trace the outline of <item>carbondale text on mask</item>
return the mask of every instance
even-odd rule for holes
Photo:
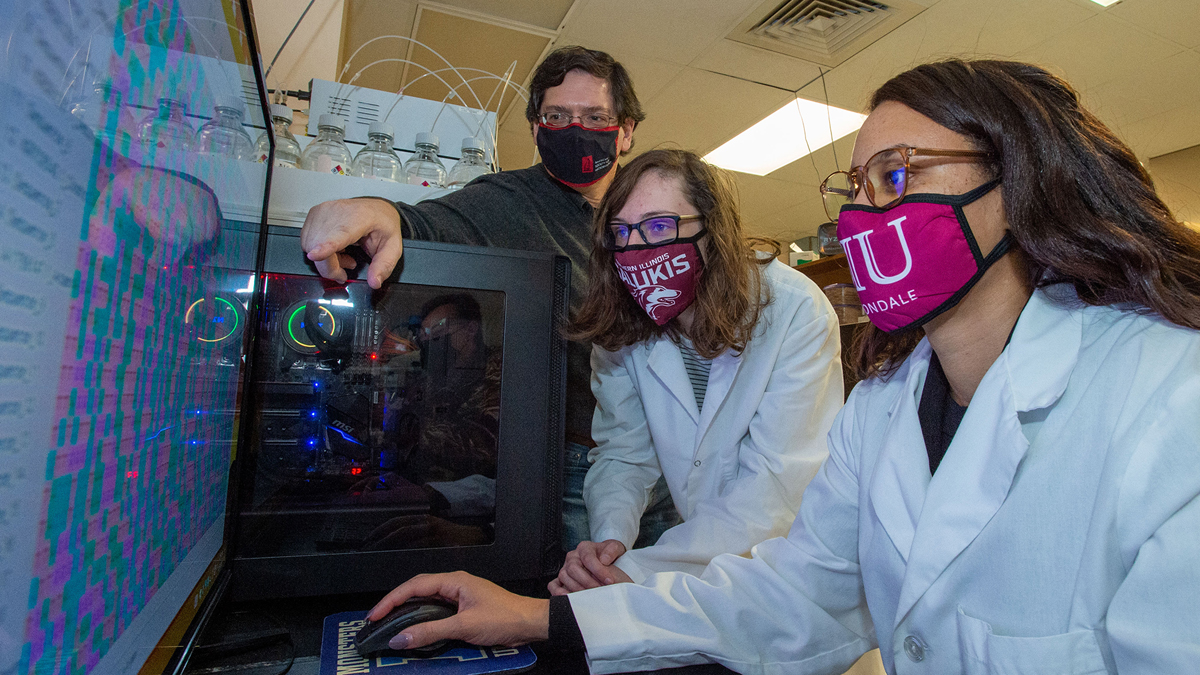
[[[918,300],[915,290],[911,289],[904,293],[886,298],[873,302],[863,303],[863,309],[868,315],[909,304],[911,302]]]
[[[667,261],[668,254],[664,254],[640,265],[644,269],[638,270],[630,270],[618,264],[617,267],[620,278],[627,284],[639,288],[655,285],[691,269],[691,265],[687,260],[687,254],[680,254]]]

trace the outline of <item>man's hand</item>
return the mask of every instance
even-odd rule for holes
[[[377,290],[391,273],[403,252],[400,217],[394,206],[381,199],[344,199],[325,202],[313,207],[307,215],[301,234],[301,245],[309,260],[313,261],[322,276],[340,283],[347,280],[346,270],[356,268],[357,262],[343,251],[350,245],[359,244],[371,258],[367,273],[367,283]]]
[[[568,553],[557,578],[547,584],[552,595],[564,595],[568,593],[615,583],[632,582],[631,578],[612,563],[627,551],[625,547],[619,540],[607,540],[599,543],[587,541],[580,542],[576,549]]]
[[[377,604],[367,616],[373,621],[381,619],[393,608],[411,597],[434,596],[457,602],[459,611],[450,618],[413,625],[397,635],[388,645],[395,650],[422,647],[443,639],[456,639],[479,645],[518,646],[529,642],[549,639],[549,601],[512,594],[487,581],[463,572],[454,572],[449,574],[419,575],[394,589]]]
[[[129,245],[137,245],[139,233],[129,239],[134,233],[119,226],[128,217],[154,241],[152,266],[177,264],[196,246],[217,237],[221,229],[221,212],[214,194],[200,183],[177,173],[151,167],[142,167],[127,160],[117,164],[108,176],[90,216],[88,239],[94,250],[103,255],[113,255],[119,238],[124,237]]]

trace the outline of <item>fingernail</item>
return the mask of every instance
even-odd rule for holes
[[[400,650],[407,649],[412,639],[410,635],[402,632],[394,636],[388,643],[389,648],[396,650]]]

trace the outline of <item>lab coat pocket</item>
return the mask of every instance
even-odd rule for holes
[[[1107,672],[1095,630],[1083,630],[1062,634],[1040,637],[1013,637],[993,634],[991,624],[967,615],[960,607],[958,611],[958,633],[964,673],[968,675],[1088,675]]]

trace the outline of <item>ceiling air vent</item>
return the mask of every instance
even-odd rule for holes
[[[758,6],[727,38],[829,67],[835,67],[876,40],[923,11],[924,7],[909,0],[889,0],[885,3],[872,0],[769,0]]]

